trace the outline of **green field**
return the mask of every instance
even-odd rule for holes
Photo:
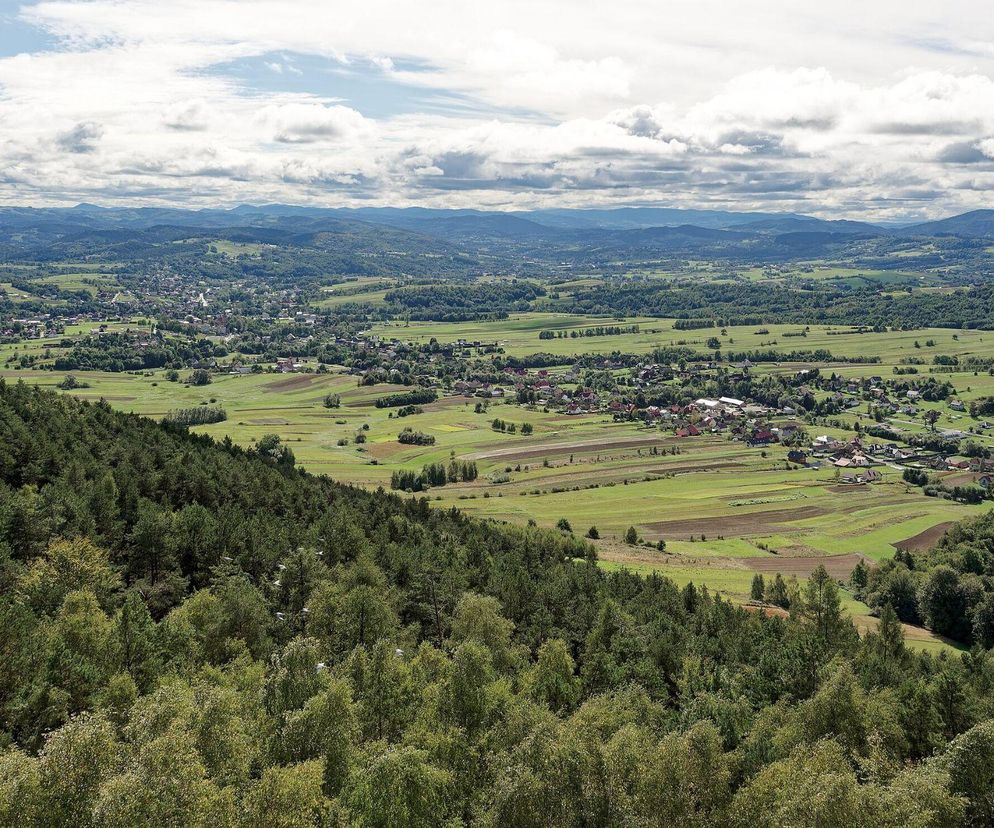
[[[994,356],[994,331],[961,331],[945,328],[929,328],[881,333],[856,333],[847,326],[809,326],[795,324],[728,327],[724,336],[719,329],[675,330],[673,319],[602,317],[545,313],[512,314],[507,320],[457,323],[431,322],[386,322],[373,325],[370,333],[389,339],[423,343],[435,338],[440,342],[454,342],[461,339],[471,342],[498,343],[509,355],[520,356],[540,352],[569,356],[586,353],[608,354],[614,351],[642,353],[657,347],[684,345],[705,352],[707,339],[716,335],[727,352],[770,348],[781,351],[826,349],[837,355],[875,354],[881,357],[880,365],[868,365],[866,373],[887,372],[904,357],[920,357],[929,360],[936,354]],[[639,324],[640,332],[608,336],[583,336],[576,338],[538,339],[541,330],[568,331],[616,325],[623,326]],[[798,334],[806,329],[805,336],[783,336],[787,333]],[[934,340],[934,346],[925,347],[927,340]],[[916,340],[922,347],[914,348]]]
[[[112,273],[104,273],[84,271],[78,272],[64,272],[31,280],[40,284],[54,284],[65,290],[84,290],[94,295],[100,290],[106,291],[115,290],[119,287],[116,278]]]
[[[379,305],[384,303],[385,294],[394,284],[393,280],[388,280],[381,277],[359,277],[337,284],[323,287],[321,291],[321,298],[313,303],[315,307],[323,309],[334,308],[341,305],[353,303]]]
[[[882,467],[883,480],[871,486],[840,486],[834,468],[791,469],[780,445],[761,450],[722,437],[676,438],[671,433],[634,423],[616,423],[606,414],[571,416],[492,400],[483,414],[474,412],[478,399],[445,395],[421,413],[400,419],[372,403],[402,386],[358,386],[356,378],[339,370],[328,373],[217,375],[209,386],[193,387],[165,380],[164,371],[127,374],[88,372],[79,375],[90,387],[72,392],[85,399],[103,399],[124,410],[160,418],[172,409],[214,402],[226,408],[228,420],[198,430],[248,446],[269,432],[281,435],[307,470],[367,487],[388,486],[392,472],[456,458],[478,463],[478,480],[431,489],[430,498],[480,516],[552,526],[565,517],[579,534],[596,525],[604,565],[659,570],[679,581],[696,580],[744,601],[754,572],[805,574],[821,561],[842,576],[860,555],[877,561],[893,555],[895,543],[986,509],[922,496],[921,491],[902,483],[899,470]],[[615,324],[610,319],[527,313],[503,322],[380,324],[374,332],[411,341],[495,340],[514,355],[561,347],[561,353],[619,349],[635,352],[680,341],[699,346],[718,331],[674,331],[671,320],[624,320],[642,326],[638,334],[538,341],[538,331]],[[828,327],[810,329],[806,338],[781,336],[802,326],[769,326],[769,334],[756,335],[756,328],[730,328],[722,339],[733,348],[759,347],[828,348],[839,353],[880,353],[885,364],[831,366],[844,375],[887,375],[903,356],[935,353],[994,355],[994,333],[944,330],[836,335]],[[942,376],[953,382],[963,399],[994,392],[994,377],[956,373]],[[64,375],[47,370],[5,370],[3,376],[53,387]],[[406,446],[397,442],[398,431],[407,426],[436,436],[434,447]],[[57,342],[41,340],[3,348],[0,354],[57,352]],[[534,426],[532,435],[498,433],[489,427],[493,417]],[[664,539],[667,553],[623,544],[620,539],[630,525],[648,545]],[[966,428],[970,419],[944,408],[939,427]],[[326,409],[322,402],[328,393],[341,395],[341,408]],[[796,370],[798,365],[761,365],[757,371]],[[841,437],[847,433],[818,426],[815,431]],[[507,474],[509,482],[494,482],[493,476]],[[931,338],[935,347],[914,347]],[[843,418],[856,419],[863,413],[855,410]],[[925,428],[919,419],[906,427]]]
[[[258,243],[235,242],[230,240],[221,239],[210,242],[211,247],[217,252],[230,258],[236,258],[241,255],[257,255],[271,247],[270,245]]]

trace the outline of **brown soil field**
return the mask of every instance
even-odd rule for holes
[[[543,444],[530,447],[515,446],[504,449],[499,449],[467,455],[468,459],[492,459],[517,460],[556,455],[556,454],[606,452],[618,449],[647,447],[664,445],[664,440],[654,436],[653,437],[629,438],[620,440],[582,441],[567,443]]]
[[[394,441],[382,441],[384,442],[366,443],[367,453],[372,457],[378,460],[383,460],[401,451],[405,447],[401,444]]]
[[[948,528],[954,524],[951,522],[942,522],[918,534],[892,544],[897,549],[909,552],[922,552],[931,549],[945,533]]]
[[[743,563],[749,568],[764,573],[780,573],[785,576],[794,575],[799,578],[807,577],[820,565],[824,566],[832,577],[841,580],[848,580],[853,569],[860,560],[871,561],[866,557],[857,553],[843,555],[791,557],[779,556],[748,558],[743,559]]]
[[[702,534],[711,537],[718,535],[738,536],[775,534],[789,528],[782,524],[827,514],[827,510],[817,506],[803,506],[797,508],[747,512],[720,516],[661,521],[645,525],[647,529],[660,533],[664,538],[683,539]]]
[[[287,378],[274,381],[261,386],[266,390],[276,392],[294,390],[305,388],[312,384],[316,375],[304,374],[302,375],[297,375]]]

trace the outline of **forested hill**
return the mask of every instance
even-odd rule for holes
[[[689,585],[681,591],[667,579],[601,571],[585,543],[564,532],[484,523],[413,500],[353,489],[296,470],[291,452],[272,437],[248,451],[48,392],[0,383],[0,825],[39,826],[435,826],[771,826],[787,825],[911,826],[984,825],[994,821],[994,662],[985,651],[941,659],[908,651],[891,607],[884,607],[880,633],[860,639],[840,609],[837,586],[821,571],[803,589],[791,584],[789,618],[746,612]]]

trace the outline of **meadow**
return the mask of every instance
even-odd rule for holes
[[[373,335],[424,344],[434,338],[441,342],[467,341],[496,342],[511,356],[523,356],[541,351],[564,356],[584,354],[608,354],[612,352],[643,353],[658,347],[685,345],[703,353],[708,351],[706,344],[709,337],[718,336],[724,350],[739,351],[763,348],[783,351],[825,349],[840,355],[877,355],[882,359],[880,364],[866,366],[870,373],[880,373],[881,366],[888,371],[905,357],[919,357],[930,360],[934,354],[994,356],[994,331],[957,330],[946,328],[921,328],[909,331],[857,332],[852,327],[793,324],[773,324],[727,327],[724,335],[718,327],[692,330],[674,329],[675,320],[643,317],[610,317],[573,315],[557,313],[520,313],[503,320],[464,322],[417,322],[393,321],[374,324],[369,330]],[[569,332],[605,326],[628,326],[639,324],[639,332],[614,335],[569,337]],[[539,339],[542,330],[565,331],[564,338]],[[935,342],[932,346],[924,346],[928,340]]]
[[[280,435],[307,470],[366,487],[388,487],[392,473],[452,459],[477,462],[479,479],[431,489],[427,495],[440,505],[453,505],[482,517],[552,526],[565,517],[578,535],[596,526],[602,564],[661,571],[679,582],[695,580],[745,602],[754,574],[806,576],[819,562],[843,580],[858,559],[881,560],[893,555],[897,543],[925,543],[942,526],[986,509],[928,497],[902,481],[900,469],[881,467],[882,480],[870,486],[842,485],[834,467],[802,468],[787,463],[784,447],[752,448],[722,436],[681,439],[655,427],[615,422],[606,414],[569,415],[492,400],[477,414],[475,397],[444,396],[412,416],[396,418],[393,409],[374,407],[376,398],[404,388],[390,385],[360,386],[355,377],[334,369],[327,373],[216,375],[210,385],[197,387],[167,380],[163,371],[126,374],[87,372],[78,376],[90,386],[71,392],[86,399],[103,399],[123,410],[160,418],[174,409],[215,402],[225,408],[228,420],[196,429],[249,447],[269,432]],[[782,337],[797,325],[732,328],[727,330],[675,331],[672,320],[595,318],[533,313],[517,315],[504,322],[379,324],[373,333],[410,341],[496,340],[511,355],[561,347],[563,354],[617,350],[635,352],[682,342],[701,349],[708,336],[719,335],[729,348],[827,348],[837,353],[880,354],[883,363],[829,366],[844,375],[886,375],[908,355],[994,355],[994,333],[943,329],[841,335],[837,329],[811,326],[804,337]],[[639,323],[639,333],[538,341],[539,330],[580,330],[588,326]],[[961,372],[941,375],[954,383],[963,399],[994,392],[994,377]],[[64,378],[59,372],[23,369],[2,371],[5,377],[52,387]],[[396,437],[404,426],[435,436],[434,446],[401,445]],[[494,417],[533,427],[530,435],[495,432],[490,425]],[[58,354],[58,342],[41,340],[18,346],[21,352]],[[943,407],[939,427],[966,428],[969,418]],[[635,527],[641,543],[633,547],[621,539],[630,525]],[[814,431],[844,438],[852,432],[817,425]],[[873,625],[864,605],[854,608],[861,624]],[[768,364],[755,369],[794,371],[800,366]],[[340,396],[339,408],[324,407],[329,393]],[[935,643],[924,631],[914,631],[913,636]],[[14,346],[3,346],[0,358],[11,354]],[[855,410],[840,419],[865,417]],[[648,547],[664,540],[666,551]],[[924,429],[924,422],[909,422],[908,427]]]

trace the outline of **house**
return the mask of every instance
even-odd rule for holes
[[[966,407],[962,400],[954,399],[949,402],[949,406],[952,410],[960,412],[965,411]]]
[[[452,385],[454,390],[467,396],[474,396],[472,395],[483,386],[479,381],[473,380],[465,381],[459,380]]]
[[[676,437],[686,437],[697,436],[701,433],[698,428],[692,424],[676,429]]]
[[[793,449],[788,452],[787,457],[788,461],[800,465],[807,465],[808,458],[806,453],[798,449]]]
[[[840,478],[840,482],[847,484],[862,485],[869,483],[875,482],[881,479],[881,474],[877,471],[872,469],[868,469],[858,473],[847,473]]]

